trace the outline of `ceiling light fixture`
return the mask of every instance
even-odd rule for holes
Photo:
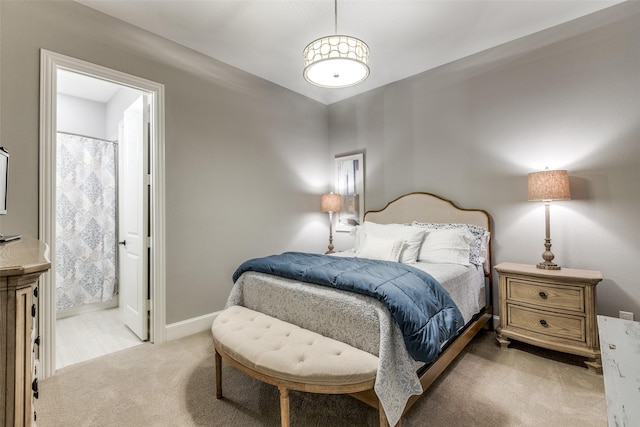
[[[318,86],[328,88],[340,88],[352,86],[365,80],[370,72],[368,64],[369,56],[369,48],[367,44],[358,38],[337,34],[337,0],[334,0],[335,8],[335,35],[327,36],[317,39],[308,44],[303,52],[304,68],[304,78],[311,83]]]

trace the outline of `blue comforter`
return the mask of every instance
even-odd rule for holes
[[[294,252],[287,252],[282,254],[249,260],[240,265],[233,275],[234,283],[244,272],[251,271],[265,273],[303,282],[308,282],[363,294],[376,298],[386,306],[402,331],[409,354],[416,360],[428,363],[433,362],[441,352],[441,345],[456,334],[458,330],[464,323],[462,315],[449,295],[435,279],[425,272],[407,265],[395,262],[379,261],[363,258],[335,257],[317,254]]]

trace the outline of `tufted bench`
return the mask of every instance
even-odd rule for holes
[[[219,400],[222,396],[221,365],[222,358],[237,369],[261,381],[278,387],[280,392],[281,426],[289,426],[289,390],[328,394],[347,394],[372,389],[374,385],[378,364],[378,357],[343,343],[264,314],[241,306],[231,306],[220,313],[213,322],[212,331],[215,350],[216,382],[216,396]],[[380,425],[387,425],[385,414],[380,404]]]

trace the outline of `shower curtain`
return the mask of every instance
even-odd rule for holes
[[[56,175],[56,233],[55,252],[56,310],[64,310],[85,304],[111,301],[117,293],[116,280],[117,239],[116,230],[117,194],[116,143],[109,141],[58,132],[57,138]]]

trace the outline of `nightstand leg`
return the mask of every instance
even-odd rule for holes
[[[496,337],[496,339],[500,345],[501,349],[507,349],[510,344],[510,340],[501,336],[502,335],[497,334]]]
[[[588,359],[588,360],[584,362],[587,366],[589,370],[590,371],[596,374],[601,375],[602,375],[603,371],[602,370],[602,362],[601,358],[595,358],[591,359]]]

